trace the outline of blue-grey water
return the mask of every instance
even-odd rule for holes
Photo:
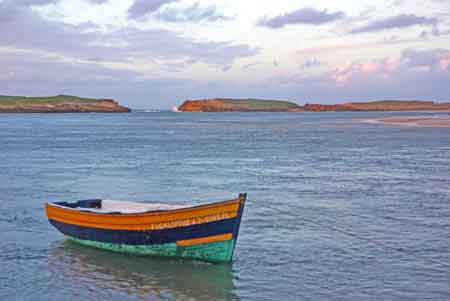
[[[0,300],[322,300],[338,299],[353,300],[377,299],[388,300],[450,300],[450,129],[410,127],[363,123],[357,121],[392,114],[374,113],[154,113],[137,112],[126,114],[0,114]],[[66,241],[46,220],[44,205],[47,200],[72,200],[95,197],[125,200],[183,203],[216,201],[234,198],[240,192],[248,192],[248,198],[233,265],[216,265],[186,260],[128,256],[82,247]]]

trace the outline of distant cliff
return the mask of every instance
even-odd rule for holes
[[[327,111],[440,111],[438,110],[450,111],[450,103],[437,103],[430,101],[420,101],[382,100],[384,101],[362,102],[353,102],[341,104],[328,105],[316,104],[306,104],[303,108],[307,111],[314,111],[318,112]]]
[[[236,99],[214,98],[215,99],[192,100],[188,100],[178,107],[178,111],[193,112],[226,112],[231,111],[264,112],[298,112],[309,111],[314,112],[337,111],[450,111],[450,103],[437,103],[430,101],[387,100],[368,102],[352,102],[341,104],[307,104],[300,106],[292,102],[285,101],[254,99]]]
[[[296,103],[285,101],[271,100],[251,99],[237,99],[217,98],[212,99],[194,100],[188,100],[178,107],[178,111],[197,112],[227,112],[231,111],[266,112],[277,112],[302,110]]]
[[[100,99],[84,98],[66,95],[57,95],[59,96],[45,97],[34,97],[12,96],[0,96],[0,113],[57,113],[80,112],[130,112],[129,108],[119,105],[119,103],[111,99]]]

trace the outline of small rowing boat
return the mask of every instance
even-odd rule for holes
[[[247,194],[240,194],[238,198],[232,200],[193,206],[119,201],[97,199],[81,200],[73,202],[47,202],[46,211],[49,222],[72,241],[85,245],[113,251],[143,255],[189,258],[213,262],[231,262],[238,235],[241,218]]]

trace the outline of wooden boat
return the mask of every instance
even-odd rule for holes
[[[193,206],[129,202],[96,199],[82,200],[71,202],[46,202],[46,212],[50,223],[71,240],[84,245],[119,252],[147,255],[188,258],[214,262],[231,262],[238,235],[241,218],[247,194],[240,194],[238,198],[232,200]]]

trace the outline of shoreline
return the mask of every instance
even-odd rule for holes
[[[366,120],[362,120],[362,122],[371,124],[392,125],[406,126],[415,127],[429,127],[446,128],[450,128],[450,116],[436,116],[432,117],[428,116],[391,116],[393,117],[388,117]]]

